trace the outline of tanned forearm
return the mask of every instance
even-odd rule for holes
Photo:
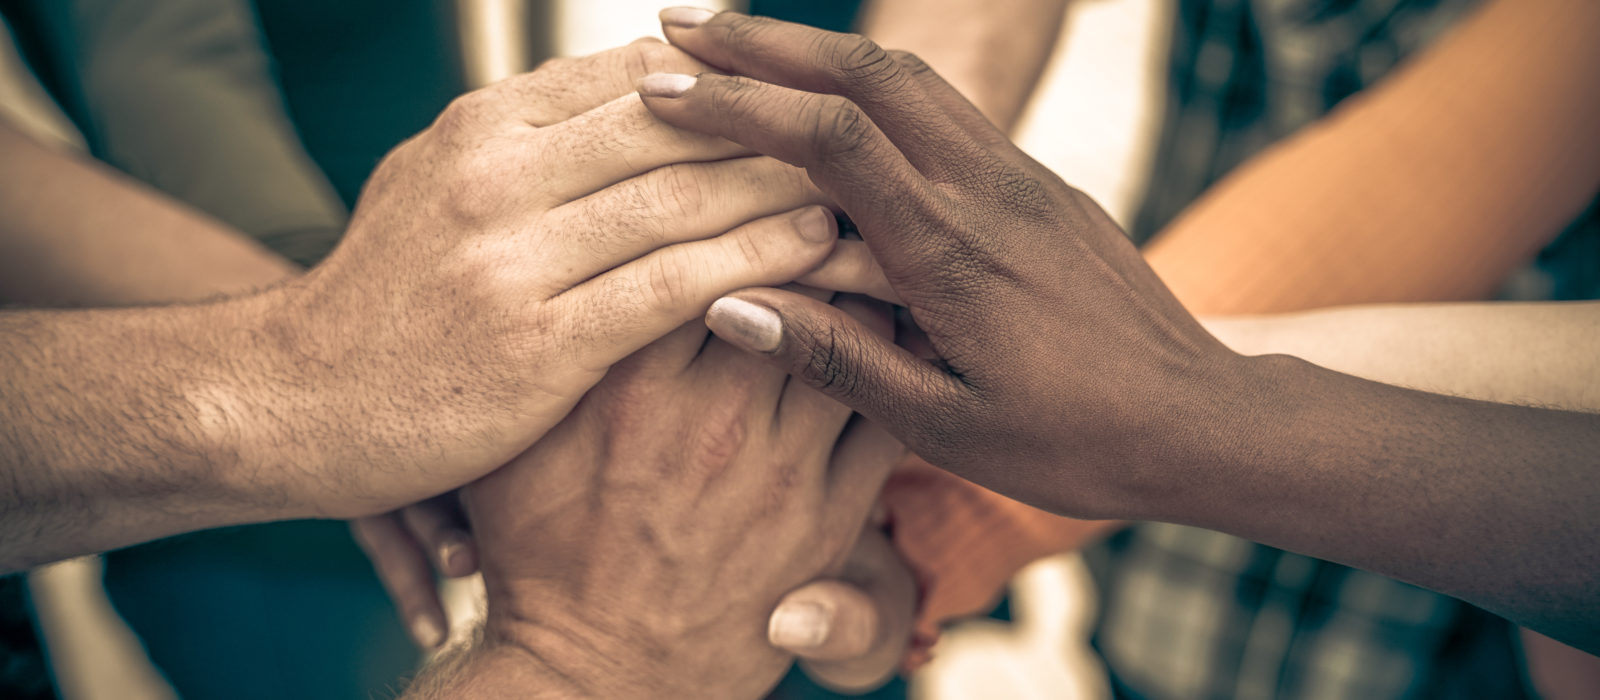
[[[1068,0],[997,0],[986,2],[967,0],[873,0],[865,6],[858,30],[884,47],[914,52],[973,102],[993,122],[1006,131],[1015,125],[1042,75],[1060,34]]]
[[[251,459],[292,445],[278,425],[270,399],[291,384],[272,379],[288,375],[282,363],[266,363],[255,326],[269,295],[203,305],[121,310],[17,311],[0,314],[0,471],[6,476],[0,498],[0,570],[10,571],[78,554],[100,551],[195,529],[299,515],[283,498],[277,478]]]
[[[1600,651],[1600,603],[1595,572],[1600,571],[1600,479],[1595,478],[1600,445],[1600,415],[1474,401],[1390,386],[1327,370],[1294,358],[1269,356],[1247,359],[1235,385],[1198,388],[1204,394],[1174,401],[1173,420],[1193,421],[1196,406],[1210,418],[1169,428],[1183,439],[1151,452],[1151,463],[1167,467],[1141,481],[1131,498],[1152,508],[1134,515],[1224,531],[1263,543],[1381,573],[1463,599],[1590,652]]]
[[[255,479],[237,469],[243,429],[231,421],[227,399],[252,354],[249,341],[230,346],[229,335],[248,303],[202,306],[66,312],[16,311],[0,314],[0,466],[6,477],[0,502],[0,569],[5,571],[193,529],[280,516],[260,509],[263,499],[270,501],[270,484],[252,483],[248,499],[242,481]],[[46,149],[0,123],[0,151],[7,155],[0,177],[0,297],[14,304],[111,306],[196,301],[258,289],[294,275],[296,267],[221,224],[173,202],[94,163]]]

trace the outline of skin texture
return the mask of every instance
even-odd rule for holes
[[[19,311],[0,314],[5,360],[0,389],[7,396],[0,456],[12,483],[0,510],[8,536],[0,560],[5,570],[205,527],[289,517],[350,517],[377,513],[439,493],[502,465],[556,423],[613,362],[697,316],[721,293],[756,282],[784,283],[815,266],[833,247],[827,212],[798,200],[693,209],[681,190],[700,181],[796,182],[797,170],[770,161],[742,158],[736,146],[661,125],[631,96],[539,128],[561,91],[546,88],[546,69],[459,98],[432,127],[390,153],[369,181],[344,242],[324,264],[301,278],[248,297],[199,306],[89,311]]]
[[[879,685],[891,672],[909,635],[910,607],[914,601],[914,582],[880,531],[866,530],[851,555],[848,570],[861,584],[861,590],[824,581],[794,590],[773,612],[769,641],[799,656],[821,683],[843,689]],[[414,640],[425,649],[435,648],[446,640],[452,625],[441,602],[434,574],[458,578],[478,572],[480,555],[456,493],[452,492],[395,511],[352,520],[352,534],[369,557]],[[590,57],[549,61],[540,70],[548,74],[542,90],[557,97],[539,102],[540,118],[561,121],[633,92],[633,82],[652,69],[702,70],[705,65],[656,41],[643,40]],[[686,179],[680,192],[662,192],[667,198],[640,215],[640,228],[652,225],[646,217],[678,217],[713,206],[745,211],[781,202],[821,201],[821,197],[804,177],[754,177],[727,179]],[[761,173],[799,173],[795,170],[765,158],[749,159]],[[727,145],[713,142],[687,158],[716,157]],[[813,612],[819,599],[835,616],[820,618]]]
[[[46,149],[0,123],[0,146],[8,154],[7,167],[0,169],[0,194],[8,203],[1,244],[8,273],[0,277],[7,300],[33,305],[113,306],[198,301],[252,292],[286,280],[300,271],[296,265],[264,249],[240,233],[98,164]],[[881,641],[880,622],[903,630],[909,623],[912,582],[882,534],[874,527],[864,530],[841,575],[854,585],[828,579],[793,590],[784,601],[809,604],[829,593],[823,604],[853,620],[793,648],[797,653],[850,658],[836,663],[839,684],[879,682],[886,655],[898,656],[898,646],[867,655],[866,648]],[[417,541],[442,543],[441,571],[473,572],[477,567],[475,547],[460,528],[458,498],[454,492],[393,513],[352,521],[356,536],[373,556],[375,566],[408,622],[427,618],[413,611],[439,604],[432,577]],[[570,117],[631,91],[632,75],[649,67],[698,66],[698,62],[657,42],[641,42],[593,57],[552,63],[545,70],[569,76],[573,84],[554,106],[572,112],[551,117]],[[728,192],[708,191],[703,194],[721,203],[745,194],[789,199],[809,197],[809,183],[798,179],[786,190],[755,179]],[[396,522],[396,530],[376,530],[364,524]],[[435,538],[412,538],[408,532],[435,534]],[[439,609],[437,633],[443,633],[443,612]],[[857,586],[875,594],[876,600],[859,592]],[[862,676],[863,662],[875,676]]]
[[[841,574],[883,480],[904,451],[887,433],[764,363],[708,336],[705,326],[695,322],[616,366],[565,421],[515,461],[462,491],[478,542],[488,597],[488,617],[481,642],[424,672],[407,697],[559,697],[756,698],[774,685],[792,659],[766,643],[767,613],[784,595],[812,577]],[[839,307],[878,333],[890,333],[887,317],[856,300]]]
[[[1203,315],[1263,314],[1362,303],[1486,298],[1589,203],[1600,183],[1600,88],[1585,69],[1600,59],[1590,31],[1600,17],[1600,5],[1573,0],[1493,0],[1379,84],[1341,103],[1331,114],[1241,166],[1182,214],[1144,249],[1148,262],[1190,311]],[[928,634],[946,620],[988,608],[1017,569],[1036,558],[1075,548],[1118,524],[1075,521],[1018,502],[962,480],[923,471],[914,482],[895,478],[884,494],[894,520],[921,524],[896,528],[896,543],[926,587],[918,628]],[[869,262],[857,259],[855,268],[870,270]]]
[[[919,61],[886,53],[860,38],[722,12],[698,26],[669,26],[669,40],[707,63],[748,77],[701,75],[695,81],[647,79],[640,84],[646,105],[667,123],[715,134],[800,166],[853,217],[893,289],[928,336],[934,362],[878,341],[838,314],[782,290],[747,290],[717,306],[740,309],[745,325],[723,324],[715,305],[708,326],[883,424],[929,461],[1004,494],[1054,512],[1082,517],[1156,519],[1205,527],[1383,573],[1463,598],[1583,649],[1600,647],[1592,576],[1600,525],[1589,516],[1600,503],[1600,488],[1589,475],[1600,446],[1600,420],[1591,415],[1462,400],[1371,383],[1280,355],[1246,359],[1226,349],[1187,315],[1113,223],[1084,198],[1019,152]],[[763,313],[781,335],[743,333]]]

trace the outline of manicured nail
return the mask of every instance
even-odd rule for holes
[[[837,240],[837,234],[833,228],[835,221],[833,216],[824,207],[811,207],[795,216],[794,223],[801,237],[809,242],[822,243]]]
[[[799,603],[785,603],[776,610],[769,621],[769,640],[773,645],[793,650],[811,649],[820,645],[827,639],[831,626],[831,621],[826,609],[816,603],[803,602]]]
[[[677,98],[693,87],[697,81],[697,77],[692,75],[671,73],[655,73],[640,78],[636,85],[636,89],[639,95],[647,97]]]
[[[705,320],[708,327],[718,335],[729,341],[755,352],[771,352],[777,349],[781,342],[783,333],[781,319],[772,309],[733,297],[723,297],[714,302],[708,311]]]
[[[440,645],[444,640],[444,631],[432,620],[427,617],[419,617],[411,623],[410,631],[415,641],[424,649],[432,649]]]
[[[668,26],[687,28],[693,28],[702,25],[716,15],[715,11],[694,7],[680,6],[663,9],[659,14],[659,19],[662,24]]]

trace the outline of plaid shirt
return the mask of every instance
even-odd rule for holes
[[[1093,642],[1104,657],[1119,698],[1320,698],[1527,697],[1512,628],[1503,620],[1459,601],[1373,574],[1208,531],[1167,524],[1143,524],[1119,534],[1087,554],[1102,591],[1102,617]],[[1140,243],[1148,239],[1219,178],[1259,150],[1329,112],[1340,100],[1370,85],[1473,8],[1473,0],[1181,0],[1174,28],[1168,103],[1149,192],[1131,232]],[[1593,299],[1600,286],[1600,228],[1594,206],[1542,255],[1535,273],[1534,296]]]

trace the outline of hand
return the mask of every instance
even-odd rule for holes
[[[815,581],[785,595],[768,622],[768,640],[775,646],[796,655],[808,676],[824,686],[847,692],[858,692],[876,688],[893,676],[912,639],[911,632],[917,595],[917,582],[878,524],[871,523],[862,533],[842,572],[835,579]]]
[[[786,594],[815,577],[841,575],[883,480],[904,451],[888,434],[831,400],[717,340],[696,322],[614,367],[565,421],[512,463],[464,489],[464,498],[479,546],[488,599],[487,637],[491,646],[515,647],[539,677],[590,697],[754,697],[777,682],[790,658],[767,643],[768,615]],[[889,323],[858,300],[840,306],[874,332],[888,332]]]
[[[912,639],[917,582],[882,530],[883,522],[868,522],[838,576],[813,581],[785,595],[768,619],[768,642],[796,656],[811,677],[826,686],[851,692],[876,687],[892,676]],[[435,650],[453,635],[433,573],[456,579],[478,573],[479,554],[455,492],[385,514],[351,521],[352,535],[369,558],[414,641],[425,650]]]
[[[255,473],[285,474],[284,500],[307,515],[347,517],[378,513],[443,492],[510,460],[561,419],[612,363],[701,314],[718,295],[746,285],[788,283],[827,256],[834,236],[830,217],[798,169],[767,159],[747,157],[733,144],[666,126],[647,113],[632,94],[606,103],[572,85],[598,77],[615,92],[619,64],[633,71],[698,65],[660,43],[642,43],[592,58],[560,62],[461,97],[431,127],[390,153],[368,182],[345,240],[328,261],[301,280],[265,295],[268,318],[252,344],[294,370],[265,411],[284,428],[270,449],[249,449],[297,466],[263,465]]]
[[[720,336],[793,372],[796,377],[881,422],[927,460],[1010,496],[1059,513],[1091,517],[1127,516],[1138,490],[1160,488],[1165,467],[1196,454],[1207,438],[1207,412],[1227,412],[1237,357],[1206,333],[1166,290],[1117,226],[1094,203],[1022,153],[933,72],[908,55],[887,53],[863,38],[742,15],[673,9],[663,14],[669,40],[708,64],[742,75],[648,76],[639,83],[646,107],[669,124],[720,136],[806,169],[813,182],[852,217],[893,291],[927,335],[935,357],[931,363],[875,337],[847,318],[806,298],[777,289],[745,290],[712,306],[706,322]]]

